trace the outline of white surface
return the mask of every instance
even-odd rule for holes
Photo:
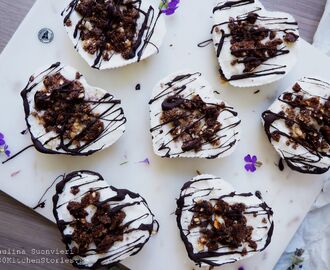
[[[330,247],[329,243],[330,239],[330,186],[330,182],[326,181],[322,190],[322,191],[315,202],[311,210],[308,214],[283,255],[274,270],[282,270],[287,268],[291,263],[291,257],[297,248],[301,248],[305,250],[303,255],[304,259],[303,268],[305,270],[326,270],[330,269]]]
[[[91,169],[101,173],[109,183],[117,187],[130,189],[141,194],[147,201],[160,222],[160,231],[137,256],[128,259],[125,263],[134,270],[168,270],[170,264],[171,269],[189,270],[193,268],[180,239],[173,213],[176,207],[175,200],[183,183],[192,178],[196,174],[195,170],[220,176],[230,182],[240,191],[261,191],[265,200],[273,208],[275,228],[272,242],[266,251],[237,264],[225,266],[220,269],[235,270],[242,264],[249,270],[272,269],[321,189],[322,181],[326,176],[311,176],[298,174],[287,169],[281,173],[275,165],[280,157],[268,142],[260,120],[260,115],[274,100],[280,93],[291,85],[299,78],[311,73],[316,74],[330,81],[329,67],[330,61],[306,42],[302,42],[302,56],[293,70],[285,79],[263,88],[243,89],[236,89],[220,83],[217,60],[212,46],[202,49],[197,47],[197,43],[210,38],[212,2],[207,1],[201,5],[199,0],[183,1],[174,16],[166,18],[169,30],[160,54],[140,63],[109,71],[92,70],[75,52],[69,39],[63,28],[59,13],[63,7],[64,0],[43,1],[39,0],[0,57],[0,80],[3,96],[0,101],[1,131],[5,134],[7,142],[14,153],[31,143],[29,136],[19,134],[25,128],[23,106],[19,93],[24,87],[29,77],[38,67],[61,61],[77,68],[83,73],[90,84],[106,89],[110,89],[115,96],[122,99],[128,121],[125,135],[113,147],[89,157],[80,157],[48,156],[31,149],[5,165],[0,165],[1,178],[0,183],[1,189],[30,207],[34,207],[46,189],[58,175],[78,169]],[[149,107],[148,102],[153,88],[158,81],[169,74],[186,68],[202,72],[213,88],[221,92],[220,98],[236,107],[242,121],[241,143],[232,156],[219,160],[161,159],[153,154],[149,126]],[[256,154],[263,165],[253,174],[245,172],[243,158],[247,153]],[[55,31],[55,40],[49,45],[41,44],[37,38],[38,31],[46,25]],[[52,188],[46,195],[46,207],[37,211],[52,220],[51,203],[49,199],[53,194]],[[136,162],[149,156],[151,163],[150,167]],[[141,91],[135,91],[136,83],[141,83]],[[14,177],[9,176],[18,169],[22,171]],[[120,166],[119,164],[127,159],[130,163]],[[260,94],[252,94],[257,90],[261,90]]]

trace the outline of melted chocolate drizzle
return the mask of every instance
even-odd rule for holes
[[[165,84],[165,89],[158,94],[149,101],[149,105],[167,96],[183,96],[189,98],[190,94],[185,94],[185,91],[190,84],[197,80],[201,77],[201,73],[197,72],[196,73],[180,75],[176,77],[171,81]],[[209,159],[214,159],[226,152],[230,150],[239,141],[234,137],[238,135],[238,132],[235,132],[231,137],[215,135],[214,137],[214,141],[220,140],[220,144],[215,146],[211,146],[207,149],[203,149],[197,152],[207,151],[213,149],[218,149],[218,153],[214,155],[206,157]],[[177,136],[172,136],[171,134],[172,139],[167,142],[163,142],[158,150],[167,150],[163,157],[170,157],[174,154],[176,155],[180,154],[185,153],[185,151],[173,153],[170,144],[174,142]],[[241,119],[236,122],[226,126],[222,126],[219,132],[236,128],[241,122]],[[233,117],[237,117],[238,113],[234,111],[232,107],[225,106],[221,111],[220,114],[226,111],[227,112],[231,113]],[[150,131],[152,133],[158,130],[162,133],[162,127],[169,124],[168,122],[165,122],[151,128]],[[194,122],[196,123],[202,121],[204,117],[202,117]],[[205,141],[201,145],[207,145],[210,143]],[[179,87],[177,84],[184,82],[184,84]],[[169,134],[169,133],[163,135],[165,136]]]
[[[113,96],[108,93],[98,100],[95,101],[91,100],[85,100],[86,103],[92,104],[91,111],[98,109],[100,105],[108,105],[98,116],[96,121],[100,120],[104,122],[104,129],[97,139],[88,143],[83,143],[79,146],[74,145],[73,142],[80,139],[84,133],[88,131],[91,125],[88,125],[78,134],[72,139],[67,142],[64,139],[65,130],[63,130],[58,134],[53,137],[50,137],[46,142],[42,143],[39,139],[46,134],[46,133],[39,137],[35,137],[31,130],[31,126],[28,119],[33,108],[30,108],[29,96],[31,92],[38,84],[43,82],[44,76],[60,72],[62,70],[61,63],[57,62],[41,73],[35,76],[31,76],[28,83],[21,93],[22,96],[25,114],[25,119],[34,147],[40,152],[48,154],[66,154],[76,156],[87,156],[93,154],[98,151],[102,150],[104,146],[94,150],[84,151],[89,147],[120,128],[125,124],[127,120],[124,115],[123,109],[120,107],[116,107],[120,102],[119,100],[115,100]],[[55,150],[50,149],[46,146],[49,142],[60,139],[59,144]],[[22,152],[22,151],[5,161],[6,162],[13,158]],[[61,149],[64,152],[60,152]]]
[[[234,249],[229,251],[222,251],[220,250],[228,247],[222,246],[216,251],[204,251],[196,253],[195,254],[193,245],[189,242],[188,237],[191,233],[189,229],[183,229],[181,222],[182,212],[190,209],[194,206],[185,204],[185,199],[189,197],[193,197],[195,193],[202,191],[207,193],[203,196],[198,196],[202,199],[207,196],[212,192],[217,190],[213,187],[202,189],[196,189],[190,193],[184,194],[184,191],[190,187],[194,183],[198,182],[207,181],[215,178],[199,178],[201,179],[189,181],[183,185],[179,199],[177,201],[176,219],[178,228],[179,228],[181,238],[184,243],[190,259],[200,266],[204,264],[210,265],[211,267],[220,266],[224,264],[233,263],[237,261],[236,259],[220,264],[210,260],[215,257],[219,257],[227,255],[241,254],[242,252]],[[251,253],[260,252],[266,249],[266,247],[270,244],[274,228],[274,224],[272,220],[273,211],[264,201],[258,205],[254,206],[247,206],[246,211],[245,210],[244,215],[265,216],[270,224],[270,227],[267,234],[267,238],[264,246],[259,248],[256,250],[251,249],[246,252]],[[231,192],[230,194],[224,195],[213,199],[216,200],[223,199],[229,197],[249,197],[256,196],[251,193],[241,193]],[[260,243],[261,240],[255,241]]]
[[[107,260],[111,260],[114,262],[106,266],[114,266],[117,264],[120,257],[126,254],[130,254],[130,256],[137,254],[149,240],[151,235],[154,231],[158,232],[159,228],[159,223],[154,218],[154,216],[144,198],[143,198],[138,194],[125,189],[117,189],[112,186],[105,186],[93,189],[93,191],[99,191],[103,189],[110,189],[117,194],[116,195],[99,202],[99,206],[108,203],[113,205],[110,211],[115,213],[120,210],[125,211],[125,208],[138,204],[142,204],[147,208],[147,213],[127,222],[122,225],[124,229],[124,235],[136,231],[146,231],[149,233],[149,237],[142,236],[129,243],[123,248],[118,251],[114,250],[113,254],[97,260],[94,265],[90,267],[80,264],[74,260],[73,265],[79,268],[87,268],[94,269],[105,265],[101,263]],[[59,199],[63,192],[66,184],[73,181],[78,183],[73,187],[78,188],[93,183],[104,181],[103,177],[98,173],[86,170],[76,171],[66,175],[64,179],[56,185],[56,193],[53,197],[53,213],[62,236],[62,240],[66,246],[68,259],[74,259],[69,244],[71,241],[70,235],[64,235],[65,227],[71,224],[71,222],[66,222],[60,219],[58,213],[61,207],[65,207],[69,202],[58,204]],[[88,175],[95,176],[97,179],[90,182],[79,184],[79,181],[84,181],[84,175]],[[141,223],[139,227],[135,228],[128,228],[133,223],[140,220]],[[89,249],[85,255],[81,254],[83,256],[94,254],[98,254],[95,249]],[[144,219],[150,216],[151,214],[153,221],[147,224],[143,223]],[[130,203],[123,202],[127,196],[134,200]],[[86,193],[82,194],[78,196],[82,198]],[[77,197],[75,194],[75,200]]]
[[[141,7],[142,0],[135,0],[134,2],[136,10],[144,17],[141,27],[138,31],[136,40],[134,42],[133,47],[133,51],[129,59],[137,58],[137,62],[141,61],[144,52],[146,48],[149,44],[155,47],[158,54],[159,49],[156,45],[151,42],[151,40],[160,17],[162,14],[162,10],[156,10],[150,5],[147,11],[142,10]],[[64,16],[63,22],[65,26],[66,23],[70,18],[76,7],[78,3],[78,0],[73,0],[66,9],[62,11],[61,15]],[[100,69],[103,59],[102,60],[103,53],[106,51],[105,44],[95,54],[95,60],[91,68]],[[83,22],[85,18],[83,18],[76,24],[73,36],[77,41],[77,43],[74,48],[77,49],[78,43],[80,38],[79,31],[79,27]],[[110,57],[110,62],[114,53]]]
[[[232,81],[245,79],[250,78],[262,77],[266,76],[275,75],[282,75],[286,73],[284,69],[288,66],[284,65],[277,65],[263,64],[267,68],[254,72],[247,72],[240,74],[233,75],[229,78],[227,78],[223,75],[222,77],[227,81]],[[217,6],[213,9],[213,13],[241,6],[248,5],[255,3],[255,0],[240,0],[236,1],[227,1],[222,4]],[[256,20],[265,21],[269,21],[268,25],[276,24],[293,25],[298,25],[297,22],[286,22],[287,18],[266,17],[258,15]],[[227,42],[228,37],[229,38],[233,36],[229,33],[225,33],[221,28],[221,37],[219,43],[215,44],[217,57],[221,54],[224,43]],[[290,51],[284,47],[277,49],[277,52],[275,56],[269,56],[267,60],[272,58],[290,53]],[[248,14],[249,13],[238,15],[235,21],[238,22],[242,22],[248,19]],[[287,33],[289,31],[295,31],[299,28],[285,28],[283,29],[274,29],[274,31]],[[212,26],[211,34],[214,32],[217,26],[229,24],[229,21],[218,24]],[[206,46],[209,44],[205,41],[197,45],[200,47]],[[258,8],[255,10],[248,13],[254,12],[261,10],[261,8]],[[237,63],[243,63],[245,62],[239,61]]]
[[[326,153],[313,148],[307,143],[303,143],[295,138],[291,135],[283,131],[276,128],[275,123],[278,121],[282,121],[284,122],[289,119],[286,114],[276,113],[270,110],[268,110],[262,113],[262,118],[264,122],[264,129],[269,141],[272,142],[272,134],[274,130],[280,135],[295,143],[304,148],[307,152],[300,154],[296,154],[289,151],[291,146],[287,146],[287,150],[279,149],[280,152],[283,159],[291,169],[302,173],[315,174],[322,174],[328,171],[330,167],[321,167],[316,165],[325,157],[330,157],[330,153]],[[292,108],[297,108],[301,109],[301,107],[294,103],[283,99],[283,97],[286,93],[285,91],[277,100],[280,102],[288,105]],[[311,83],[330,89],[330,85],[326,82],[319,80],[311,78],[307,78]],[[279,163],[279,169],[282,171],[284,168],[282,158]],[[317,129],[314,131],[318,133]],[[301,122],[300,125],[304,125]]]

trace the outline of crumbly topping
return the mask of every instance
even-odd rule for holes
[[[99,118],[98,114],[94,113],[90,104],[84,100],[85,96],[85,91],[83,85],[77,80],[69,81],[59,73],[52,75],[46,76],[43,82],[44,86],[42,90],[36,92],[34,98],[35,106],[35,110],[32,114],[36,117],[48,133],[52,131],[62,136],[64,140],[69,140],[79,147],[81,142],[89,143],[97,139],[104,130],[104,124]]]
[[[292,32],[287,32],[283,38],[276,37],[278,32],[260,26],[256,24],[259,16],[258,14],[252,12],[247,15],[245,19],[240,19],[238,20],[230,17],[228,26],[230,31],[231,39],[231,54],[237,58],[232,63],[232,65],[238,64],[244,64],[245,68],[243,72],[250,72],[269,59],[288,52],[282,49],[281,47],[285,47],[283,43],[293,43],[297,41],[299,37]]]
[[[252,249],[256,250],[257,246],[256,242],[252,240],[253,227],[247,225],[247,220],[244,214],[246,209],[246,205],[240,203],[231,205],[221,199],[218,199],[214,206],[208,201],[203,200],[196,203],[195,204],[190,211],[194,213],[188,230],[195,228],[200,228],[199,246],[203,251],[206,247],[208,251],[217,251],[221,246],[225,246],[231,249],[236,249],[247,243]],[[242,248],[242,257],[247,254],[246,248]]]
[[[138,10],[135,5],[136,1],[130,0],[100,0],[96,1],[90,0],[80,0],[75,9],[83,18],[76,27],[81,31],[79,37],[83,42],[83,47],[89,54],[102,53],[102,60],[109,61],[112,53],[120,53],[124,59],[129,59],[135,57],[135,43],[137,35],[137,21],[140,15]],[[66,25],[70,26],[72,22],[65,21]]]
[[[295,150],[299,144],[313,151],[325,152],[330,150],[330,97],[326,100],[318,96],[310,96],[303,91],[300,85],[297,82],[292,88],[294,92],[287,92],[282,95],[282,101],[290,106],[278,114],[285,120],[286,126],[289,130],[290,137],[285,144],[292,146]],[[279,141],[281,137],[280,131],[275,131],[271,134],[274,141]]]
[[[195,95],[190,99],[186,99],[178,95],[174,96],[170,96],[165,99],[162,104],[161,124],[170,124],[172,128],[171,128],[170,132],[174,140],[182,140],[182,145],[181,147],[184,152],[192,150],[198,151],[204,143],[209,143],[213,145],[218,145],[220,141],[216,134],[221,130],[221,123],[217,120],[220,113],[225,107],[224,102],[220,105],[216,104],[208,104],[203,101],[199,95]]]
[[[74,230],[71,237],[74,247],[72,249],[72,253],[75,255],[82,255],[88,251],[91,244],[95,244],[97,253],[106,253],[113,245],[117,241],[123,241],[123,229],[122,223],[126,216],[124,212],[120,210],[112,210],[108,203],[104,203],[100,202],[100,193],[91,189],[80,201],[82,202],[72,201],[66,207],[74,219],[70,224],[70,225]],[[95,214],[91,218],[91,223],[86,220],[88,213],[86,210],[87,207],[91,207],[96,208]]]

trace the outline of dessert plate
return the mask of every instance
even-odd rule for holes
[[[248,269],[272,269],[281,255],[321,189],[322,181],[328,178],[328,174],[318,175],[304,175],[294,172],[285,166],[284,171],[278,169],[279,156],[267,139],[261,121],[261,115],[285,89],[289,89],[301,77],[320,77],[330,82],[330,60],[301,39],[301,57],[291,72],[282,80],[264,87],[236,89],[226,84],[221,84],[215,52],[211,44],[204,48],[199,48],[196,44],[211,38],[210,28],[213,24],[212,15],[213,1],[202,2],[197,0],[183,1],[173,16],[165,18],[168,30],[164,43],[159,54],[148,59],[119,69],[99,71],[91,68],[75,51],[63,27],[61,12],[66,2],[62,0],[38,0],[0,57],[0,81],[3,97],[0,101],[1,130],[13,155],[32,143],[28,134],[22,135],[21,132],[26,129],[24,110],[20,93],[32,73],[40,67],[59,62],[74,67],[82,73],[90,85],[108,90],[121,101],[127,120],[125,133],[118,142],[107,149],[88,157],[79,157],[47,155],[38,152],[32,147],[5,164],[0,164],[0,189],[54,222],[51,197],[55,194],[55,184],[43,195],[59,175],[79,170],[90,170],[99,172],[109,184],[119,188],[133,190],[145,198],[160,224],[160,231],[152,240],[152,244],[148,245],[136,256],[124,261],[124,265],[135,270],[165,270],[170,269],[191,270],[195,265],[189,260],[177,229],[174,212],[176,208],[176,199],[183,184],[196,175],[196,170],[221,177],[231,183],[238,192],[259,190],[263,195],[263,199],[273,208],[275,228],[271,243],[264,252],[235,264],[223,266],[223,270],[237,270],[241,265]],[[215,91],[218,98],[227,102],[237,110],[241,121],[241,140],[233,154],[220,160],[180,159],[162,159],[153,153],[150,131],[149,102],[152,90],[158,81],[177,70],[199,70]],[[253,173],[244,171],[244,157],[248,154],[254,155],[264,164]],[[54,32],[54,40],[48,44],[40,43],[37,34],[45,26]],[[151,164],[142,163],[147,157]],[[188,29],[194,29],[193,36]]]

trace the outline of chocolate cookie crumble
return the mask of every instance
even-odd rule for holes
[[[106,253],[113,245],[117,241],[123,241],[123,228],[122,223],[126,216],[124,212],[120,210],[111,209],[108,203],[104,203],[100,202],[100,193],[91,189],[87,194],[82,197],[81,202],[71,201],[66,207],[74,219],[69,226],[73,228],[73,232],[71,236],[71,243],[74,242],[74,246],[72,249],[72,254],[81,256],[90,250],[90,244],[95,244],[97,253]],[[96,209],[94,214],[91,218],[86,210],[88,207]]]
[[[277,56],[290,53],[285,48],[285,43],[295,43],[298,39],[300,37],[292,32],[287,32],[283,38],[278,37],[277,32],[258,25],[257,22],[259,18],[258,14],[252,12],[247,14],[245,18],[239,19],[230,18],[228,26],[230,31],[231,41],[231,45],[230,50],[232,55],[237,58],[232,63],[232,65],[240,64],[244,64],[245,67],[243,71],[245,73],[251,72],[268,60]]]
[[[252,235],[253,227],[247,225],[247,220],[244,214],[246,209],[246,205],[239,203],[231,205],[221,199],[218,199],[214,206],[208,201],[199,201],[189,210],[194,213],[188,230],[195,228],[200,228],[200,233],[201,235],[198,241],[200,249],[204,250],[206,247],[209,252],[218,250],[221,246],[225,246],[231,249],[236,249],[240,247],[245,243],[250,247],[255,250],[257,249],[257,245],[255,241],[252,240]],[[244,247],[241,252],[242,257],[243,256],[247,255],[247,251]]]
[[[225,104],[209,104],[204,102],[199,95],[193,95],[190,100],[177,95],[174,96],[170,96],[165,99],[162,104],[161,124],[170,124],[171,128],[170,133],[175,141],[182,140],[182,144],[181,148],[184,152],[193,150],[196,151],[200,150],[203,144],[208,143],[219,146],[220,140],[217,135],[221,128],[221,124],[218,120],[218,117],[221,111],[225,108]]]
[[[99,53],[104,61],[109,61],[113,53],[121,54],[124,59],[130,59],[135,56],[136,44],[138,34],[137,21],[140,16],[136,1],[130,0],[99,0],[95,1],[91,0],[79,0],[74,8],[82,17],[75,29],[75,35],[77,35],[77,31],[80,30],[79,38],[83,43],[83,49],[90,54]],[[67,17],[64,23],[68,27],[72,26]]]
[[[271,135],[275,141],[280,141],[281,136],[285,135],[287,138],[286,144],[292,146],[295,150],[300,145],[313,152],[328,153],[330,149],[330,97],[326,100],[321,99],[319,96],[311,96],[304,94],[303,90],[297,82],[292,88],[294,92],[287,92],[283,94],[281,98],[289,107],[279,113],[280,118],[284,119],[286,127],[289,129],[289,134],[285,134],[275,130]]]
[[[59,135],[60,139],[76,146],[80,147],[82,142],[87,144],[95,140],[101,135],[104,130],[104,125],[97,113],[94,113],[92,105],[85,100],[85,90],[82,84],[77,80],[69,80],[59,73],[46,76],[43,82],[43,89],[36,92],[34,96],[35,110],[32,115],[36,117],[41,125],[45,128],[46,132],[54,132]]]

